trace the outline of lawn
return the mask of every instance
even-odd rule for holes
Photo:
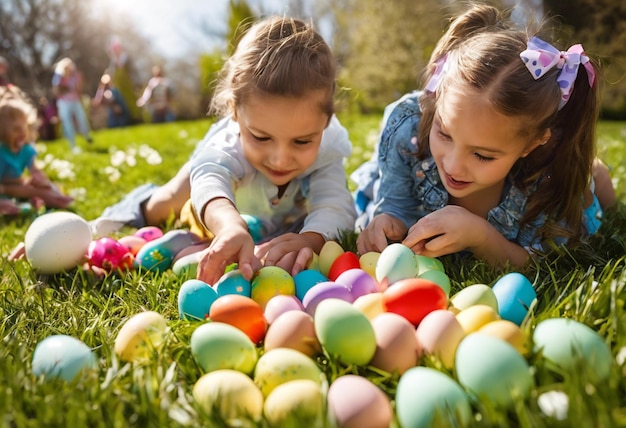
[[[198,323],[179,319],[177,301],[179,288],[186,278],[169,271],[159,274],[134,271],[97,280],[79,270],[48,277],[38,277],[26,261],[11,263],[5,259],[13,247],[22,240],[34,216],[28,215],[13,220],[1,219],[0,238],[1,268],[0,293],[0,412],[3,427],[107,426],[220,426],[220,422],[200,410],[192,397],[192,388],[203,372],[190,351],[190,338]],[[522,329],[529,335],[542,320],[560,317],[580,322],[595,331],[610,348],[612,362],[601,382],[585,375],[584,362],[578,371],[555,371],[540,354],[526,355],[534,385],[529,395],[504,409],[484,400],[472,401],[471,426],[588,427],[626,426],[626,153],[626,123],[601,123],[599,130],[600,156],[610,165],[620,201],[616,208],[608,212],[600,234],[581,247],[571,250],[557,249],[523,272],[536,290],[538,303]],[[63,139],[39,145],[41,159],[48,174],[76,199],[73,211],[90,221],[133,188],[146,182],[163,183],[184,163],[211,123],[207,120],[159,125],[146,125],[94,132],[95,142],[90,146],[79,140],[84,152],[74,155]],[[82,340],[97,356],[97,369],[85,372],[70,382],[33,376],[32,369],[33,351],[45,337],[62,333]],[[169,330],[161,350],[144,363],[123,363],[115,354],[112,347],[124,321],[143,310],[155,311],[167,318]],[[492,285],[510,270],[494,270],[482,262],[450,256],[441,258],[454,293],[472,284]],[[316,360],[330,383],[344,374],[359,374],[380,386],[394,403],[399,377],[367,366],[347,365],[320,357]],[[341,117],[356,148],[346,166],[349,173],[371,154],[378,126],[378,117]],[[565,401],[564,414],[549,412],[543,403],[552,396]],[[447,372],[436,359],[424,357],[422,364]],[[342,244],[346,250],[353,250],[353,242],[347,238]]]

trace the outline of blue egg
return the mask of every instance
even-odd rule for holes
[[[216,290],[205,282],[195,279],[191,279],[184,282],[179,290],[178,299],[178,309],[180,319],[189,320],[204,321],[209,313],[212,304],[218,297]]]
[[[498,305],[499,314],[502,319],[508,320],[518,325],[521,325],[536,300],[537,296],[535,291],[529,280],[524,275],[514,272],[503,276],[496,282],[492,288],[496,298]]]
[[[257,243],[261,241],[264,237],[263,229],[263,225],[260,219],[254,216],[246,214],[241,214],[241,216],[247,224],[249,233],[252,237],[254,242]]]
[[[153,247],[143,251],[144,245],[135,258],[135,263],[137,266],[147,270],[151,270],[157,272],[162,272],[166,270],[171,266],[173,259],[173,254],[169,249],[162,247]]]
[[[37,344],[33,356],[32,367],[33,373],[37,376],[43,375],[47,378],[59,378],[67,381],[71,381],[84,369],[97,369],[97,361],[95,356],[90,348],[80,340],[71,336],[63,335],[53,335],[46,338]]]
[[[308,290],[318,283],[325,282],[329,281],[327,277],[317,270],[306,269],[300,272],[293,277],[295,284],[295,294],[298,299],[302,302]]]
[[[243,277],[242,273],[239,269],[235,269],[224,274],[215,285],[218,296],[222,296],[232,294],[237,294],[249,297],[251,296],[251,282]]]

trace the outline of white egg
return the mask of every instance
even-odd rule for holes
[[[26,256],[34,269],[44,274],[53,274],[72,269],[83,262],[92,239],[92,233],[87,221],[74,213],[60,211],[46,214],[35,219],[26,232],[24,244]]]

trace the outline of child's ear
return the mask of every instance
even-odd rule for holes
[[[521,157],[523,158],[525,157],[538,147],[544,145],[550,140],[551,136],[551,130],[548,128],[540,138],[538,138],[528,145],[526,149],[522,154]]]

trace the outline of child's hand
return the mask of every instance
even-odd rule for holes
[[[228,232],[216,235],[209,246],[203,253],[197,267],[197,278],[213,286],[221,277],[224,273],[226,267],[233,263],[238,263],[238,267],[242,274],[247,280],[251,279],[255,269],[260,267],[260,262],[255,260],[254,251],[254,243],[247,230],[233,226]]]
[[[289,233],[277,237],[268,242],[258,245],[254,254],[260,259],[264,259],[264,266],[277,266],[282,268],[288,272],[293,276],[307,268],[313,258],[314,251],[319,251],[325,242],[324,238],[319,234],[310,232],[306,232],[301,234]]]
[[[33,197],[42,199],[46,207],[51,208],[66,208],[71,205],[74,200],[72,197],[64,195],[52,189],[39,189],[41,190],[34,193],[36,193]]]
[[[485,231],[486,220],[458,206],[449,205],[424,217],[411,227],[403,243],[416,253],[429,257],[437,257],[466,250],[473,250],[482,245],[484,240],[487,235]]]
[[[357,242],[357,250],[361,254],[372,251],[381,252],[389,245],[388,241],[393,241],[398,242],[406,235],[406,227],[402,221],[388,214],[381,214],[374,217],[365,229],[359,235]]]
[[[0,199],[0,215],[15,215],[19,214],[20,210],[18,206],[12,201],[8,199]]]

